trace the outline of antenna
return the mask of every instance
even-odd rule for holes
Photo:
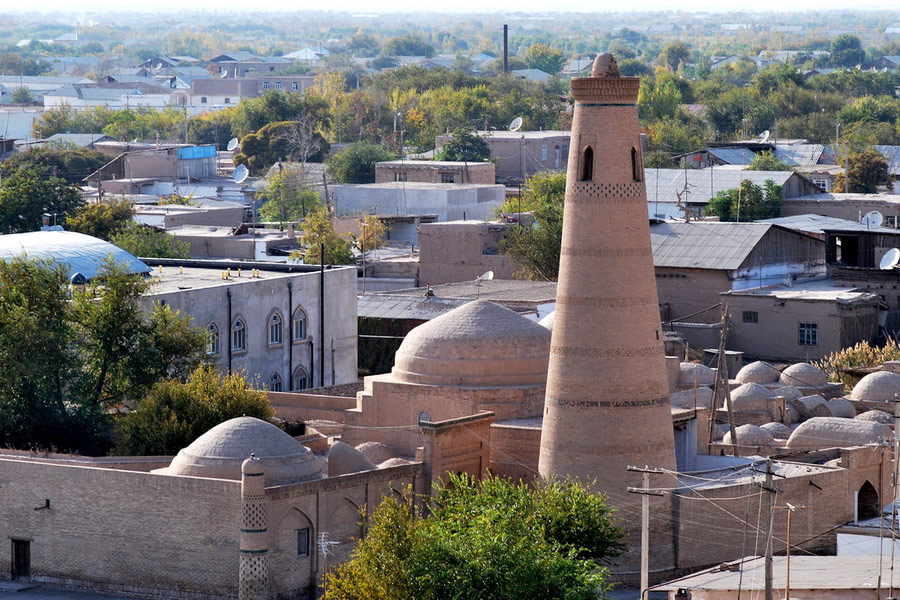
[[[509,131],[514,132],[518,131],[522,127],[523,123],[523,119],[520,117],[515,117],[510,123],[508,127]]]
[[[233,151],[239,144],[239,140],[235,137],[230,140],[229,141],[226,147],[227,151]]]
[[[860,221],[861,224],[870,227],[879,227],[884,223],[884,218],[882,214],[878,211],[870,211],[864,215]]]
[[[893,270],[900,262],[900,249],[896,248],[892,248],[886,252],[880,262],[879,268],[882,270]]]
[[[764,130],[759,136],[758,142],[764,142],[768,141],[771,135],[771,134],[770,130]]]
[[[480,298],[480,294],[484,281],[492,280],[494,277],[494,271],[488,271],[477,277],[476,276],[475,285],[477,292],[476,298]]]
[[[233,177],[234,182],[239,184],[245,181],[249,175],[249,171],[246,165],[237,165],[234,172]]]

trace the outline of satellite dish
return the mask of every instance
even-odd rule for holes
[[[513,132],[518,131],[522,127],[523,123],[523,119],[520,117],[515,117],[511,122],[508,127],[509,131]]]
[[[239,144],[239,140],[235,137],[230,140],[229,141],[226,147],[227,151],[233,151]]]
[[[896,248],[892,248],[886,252],[882,259],[881,259],[879,268],[882,270],[891,270],[897,266],[900,261],[900,249]]]
[[[163,67],[162,63],[160,62],[155,65],[154,69],[158,71],[162,69]]]
[[[764,130],[759,136],[759,142],[765,142],[769,140],[771,134],[769,130]]]
[[[872,211],[865,214],[860,221],[861,224],[870,227],[879,227],[884,223],[884,218],[882,214],[878,211]]]
[[[494,272],[492,271],[488,271],[477,277],[477,280],[483,281],[488,280],[492,280],[494,277]]]
[[[241,164],[236,167],[233,176],[233,180],[239,184],[245,181],[249,175],[249,171],[246,165]]]

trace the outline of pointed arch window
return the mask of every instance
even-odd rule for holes
[[[582,164],[581,181],[592,181],[593,177],[593,171],[594,153],[592,147],[587,146],[583,153]]]
[[[277,345],[282,343],[283,339],[283,321],[281,315],[275,311],[269,319],[268,328],[268,345]]]
[[[281,375],[277,372],[273,372],[269,379],[268,386],[268,390],[274,392],[279,392],[283,391],[283,381]]]
[[[633,181],[641,181],[641,171],[639,161],[638,153],[636,148],[632,146],[631,151],[631,159],[632,173]]]
[[[236,352],[245,351],[247,347],[246,342],[247,342],[246,327],[243,319],[238,318],[234,321],[231,332],[232,338],[232,351]]]
[[[220,354],[220,339],[219,328],[215,322],[210,322],[207,328],[208,335],[207,350],[207,354],[212,356]]]
[[[298,367],[294,372],[293,379],[293,391],[297,391],[309,388],[309,383],[308,376],[306,372],[302,367]]]

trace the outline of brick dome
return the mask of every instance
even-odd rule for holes
[[[734,378],[740,383],[745,383],[768,384],[778,382],[780,374],[776,369],[766,362],[756,361],[745,366],[739,370]]]
[[[709,385],[714,385],[716,374],[715,370],[700,363],[686,362],[680,362],[678,382],[681,385],[696,385],[700,386]]]
[[[397,352],[392,373],[397,380],[410,383],[462,387],[494,387],[540,385],[546,382],[551,332],[544,327],[506,308],[484,300],[475,300],[415,328],[407,335]]]
[[[732,410],[742,411],[765,412],[769,410],[769,400],[773,397],[773,393],[765,387],[755,383],[746,383],[731,391]]]
[[[212,428],[178,453],[164,473],[174,475],[227,479],[241,479],[241,464],[253,453],[258,458],[265,474],[266,485],[278,485],[321,478],[322,464],[310,450],[280,429],[270,423],[251,417],[238,417],[224,422]]]
[[[850,394],[850,398],[857,400],[870,401],[880,401],[887,402],[892,401],[900,397],[900,375],[885,371],[871,373],[862,378],[855,386]]]
[[[809,363],[796,363],[786,368],[780,375],[780,382],[785,385],[804,387],[820,387],[824,386],[828,383],[826,373],[821,369]]]
[[[799,425],[788,440],[787,446],[796,449],[812,449],[855,446],[878,442],[884,439],[891,439],[893,434],[890,428],[883,424],[872,421],[834,417],[814,417]]]

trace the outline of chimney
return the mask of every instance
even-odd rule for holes
[[[503,73],[509,73],[508,60],[508,25],[504,23],[503,28]]]

